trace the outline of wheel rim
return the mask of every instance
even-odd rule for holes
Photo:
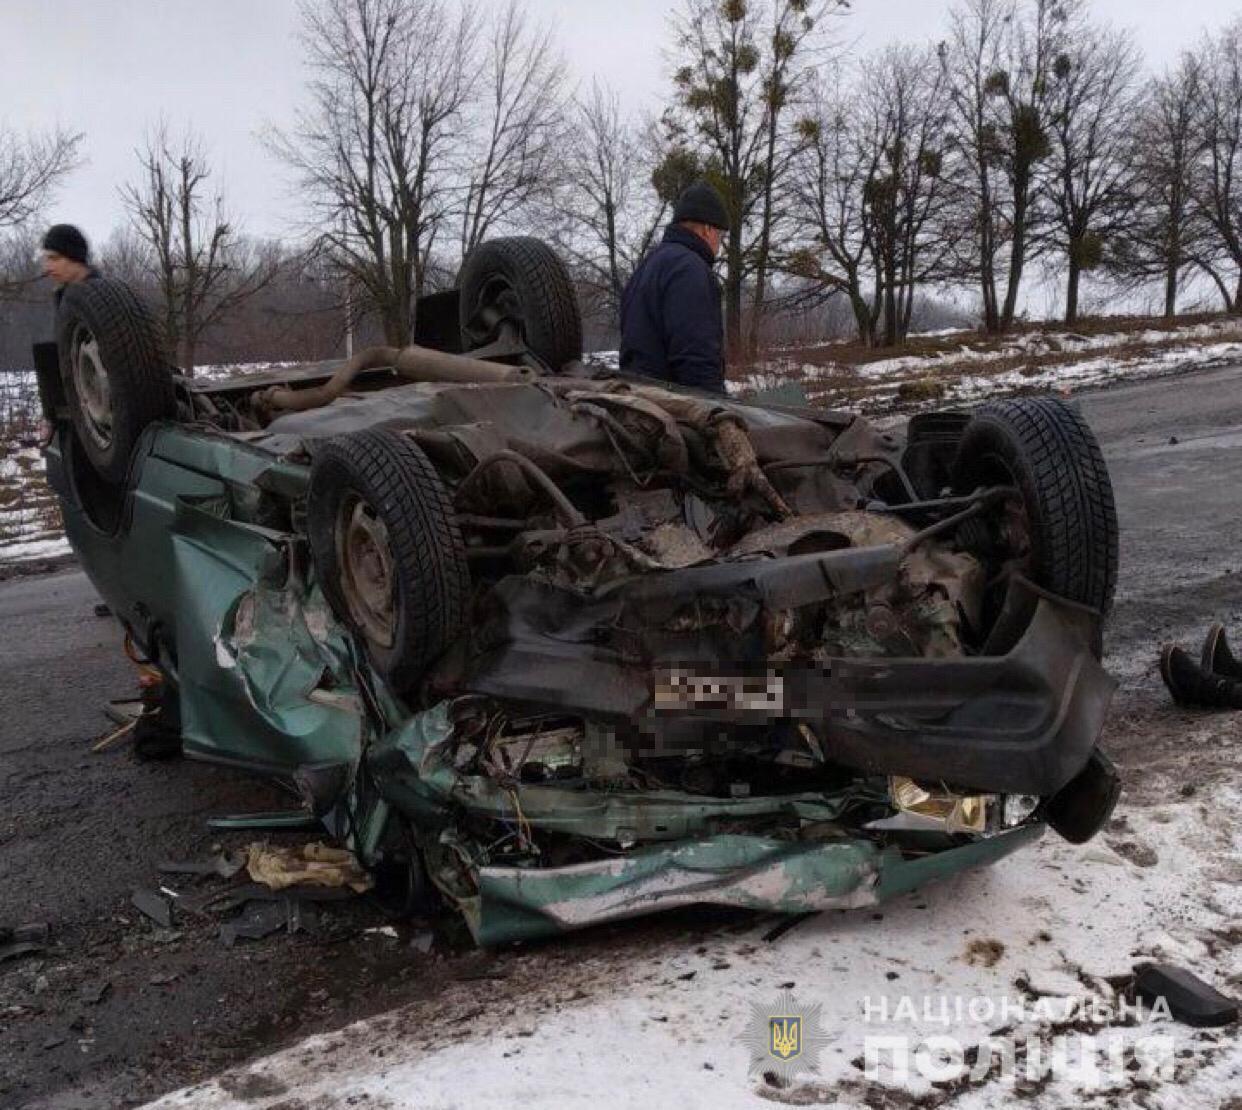
[[[71,346],[71,369],[78,406],[86,430],[93,441],[101,448],[110,448],[113,438],[113,411],[110,379],[100,354],[97,340],[88,328],[78,325],[74,331]]]
[[[342,589],[351,617],[371,642],[380,648],[392,648],[396,635],[396,614],[394,602],[394,564],[387,529],[373,508],[357,494],[349,494],[343,499],[337,519],[336,542]]]
[[[508,324],[520,333],[522,318],[521,302],[517,292],[507,278],[502,275],[494,275],[483,283],[474,299],[473,310],[463,330],[472,348],[485,345],[501,337],[504,325]]]

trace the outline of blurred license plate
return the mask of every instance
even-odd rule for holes
[[[783,715],[785,708],[784,677],[774,672],[732,676],[712,675],[684,668],[667,668],[656,671],[652,704],[656,711],[710,710],[732,712],[762,713],[774,716]]]

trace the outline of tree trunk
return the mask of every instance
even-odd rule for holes
[[[986,170],[982,170],[979,180],[980,188],[978,244],[979,248],[979,270],[985,331],[990,334],[998,332],[1000,327],[995,276],[995,260],[990,222],[992,218],[991,207],[991,194]]]
[[[886,347],[896,346],[898,333],[898,320],[896,275],[894,260],[890,251],[889,259],[886,263],[884,302],[884,333],[883,342]]]
[[[725,283],[726,361],[736,360],[742,354],[742,331],[743,300],[742,277],[743,253],[740,226],[730,230],[727,249]]]
[[[854,315],[859,341],[869,348],[874,345],[874,332],[870,307],[859,289],[852,289],[849,294],[851,306]]]
[[[1029,197],[1029,177],[1025,171],[1020,171],[1015,182],[1014,191],[1015,200],[1014,209],[1013,234],[1008,271],[1008,285],[1000,323],[1000,329],[1007,329],[1015,319],[1017,302],[1024,268]]]
[[[1179,265],[1171,260],[1166,267],[1165,284],[1164,318],[1172,321],[1176,316],[1176,309],[1179,281]]]
[[[1068,273],[1065,321],[1069,326],[1074,324],[1078,321],[1081,274],[1081,265],[1071,249],[1068,264]]]

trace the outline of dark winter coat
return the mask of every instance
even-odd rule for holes
[[[713,259],[710,249],[699,236],[674,224],[665,231],[662,242],[642,260],[624,291],[621,308],[621,346],[620,363],[622,370],[719,393],[724,393],[723,327],[720,286],[712,267]]]

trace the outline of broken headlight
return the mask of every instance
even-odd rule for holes
[[[1038,795],[1008,795],[1004,797],[1002,805],[1002,823],[1005,828],[1013,828],[1023,823],[1033,814],[1040,804],[1041,799]]]
[[[993,795],[958,795],[942,789],[923,785],[905,777],[893,777],[890,781],[890,796],[893,804],[900,812],[926,819],[942,826],[949,832],[984,833],[987,828],[989,812],[994,806],[996,799]]]

